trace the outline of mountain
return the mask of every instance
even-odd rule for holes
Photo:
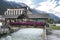
[[[49,14],[49,17],[54,19],[55,21],[60,20],[60,18],[57,16],[51,13],[47,13],[43,11],[35,10],[37,9],[32,9],[25,4],[23,3],[18,3],[12,2],[1,0],[0,1],[0,15],[3,15],[5,13],[3,12],[7,10],[7,8],[15,8],[28,7],[30,9],[33,14]]]
[[[40,14],[48,14],[46,12],[34,9],[31,9],[33,14],[37,14],[35,13]]]
[[[55,20],[55,21],[59,21],[60,19],[60,17],[57,16],[51,13],[49,13],[49,17]]]
[[[1,0],[0,1],[0,15],[3,15],[5,13],[3,12],[7,10],[7,8],[17,8],[26,7],[28,6],[23,3],[18,3],[12,2]]]
[[[55,20],[56,21],[60,20],[60,17],[57,16],[52,13],[48,13],[43,11],[40,11],[35,9],[31,9],[33,14],[37,14],[35,13],[40,14],[49,14],[49,18],[51,18]]]

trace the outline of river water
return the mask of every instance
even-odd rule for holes
[[[5,37],[0,38],[0,40],[42,40],[42,36],[41,36],[43,32],[43,29],[37,28],[23,28],[19,30],[18,31],[13,33],[10,35],[8,35]]]

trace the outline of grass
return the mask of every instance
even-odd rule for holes
[[[53,26],[49,28],[52,28],[50,29],[60,30],[60,26]]]

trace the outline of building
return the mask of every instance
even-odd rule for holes
[[[29,21],[30,20],[34,20],[36,22],[45,22],[49,17],[49,15],[47,14],[28,14]]]
[[[27,14],[27,8],[25,7],[21,8],[19,8],[13,9],[7,9],[4,13],[4,15],[2,15],[2,18],[5,18],[5,22],[9,20],[10,21],[15,20],[16,19],[17,21],[17,17],[23,14]]]
[[[14,9],[7,9],[4,13],[4,15],[2,15],[2,18],[5,18],[5,21],[11,20],[9,21],[13,20],[17,21],[18,20],[22,20],[23,18],[24,22],[26,20],[31,21],[35,21],[39,22],[40,21],[44,21],[49,18],[49,15],[47,14],[34,14],[27,8],[18,8]]]
[[[23,8],[16,8],[12,9],[14,8],[10,9],[12,8],[6,10],[4,13],[4,16],[3,14],[1,18],[5,19],[5,21],[4,19],[5,23],[16,22],[29,22],[27,21],[31,22],[29,21],[36,22],[45,22],[45,19],[46,21],[49,17],[49,14],[33,14],[31,10],[25,7]]]

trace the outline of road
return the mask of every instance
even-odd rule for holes
[[[47,35],[47,40],[60,40],[60,30],[52,30],[52,34],[51,35]]]

